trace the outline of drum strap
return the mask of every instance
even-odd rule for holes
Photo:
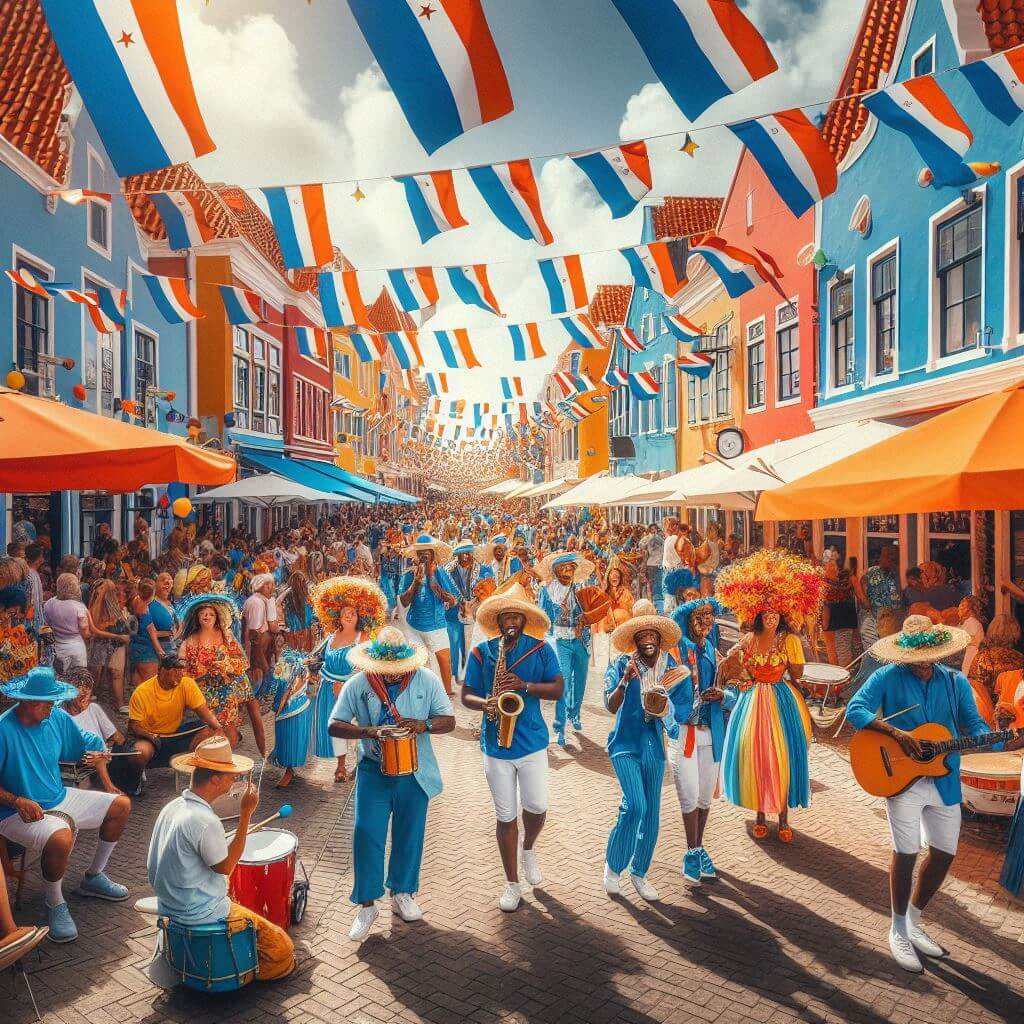
[[[389,696],[387,688],[378,675],[368,675],[367,678],[370,686],[374,693],[391,715],[396,725],[400,719],[399,712]],[[409,673],[406,679],[401,685],[399,693],[403,692],[411,681],[413,673]]]

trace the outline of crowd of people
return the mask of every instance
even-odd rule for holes
[[[625,875],[643,901],[660,898],[647,875],[660,831],[661,786],[668,763],[687,843],[681,873],[693,886],[715,877],[709,816],[716,793],[753,813],[752,839],[794,841],[790,811],[810,804],[809,746],[813,730],[802,676],[808,660],[847,665],[864,653],[847,717],[856,728],[887,732],[908,752],[923,753],[910,732],[924,722],[941,722],[958,736],[1024,724],[1024,658],[1015,619],[998,615],[985,629],[983,603],[961,593],[934,562],[909,571],[901,586],[895,549],[886,548],[863,574],[831,550],[818,557],[800,530],[773,549],[746,550],[713,522],[702,532],[672,516],[652,525],[615,522],[592,510],[514,514],[479,500],[308,514],[259,542],[242,528],[177,523],[160,544],[142,519],[126,545],[101,529],[89,557],[65,556],[54,566],[46,536],[16,536],[0,566],[0,690],[11,707],[0,718],[0,853],[14,845],[39,855],[47,912],[46,929],[18,928],[0,899],[0,946],[78,937],[62,886],[72,844],[79,831],[98,831],[95,855],[77,890],[84,895],[123,901],[129,890],[106,874],[111,856],[150,774],[167,766],[190,774],[189,788],[160,813],[147,864],[162,913],[190,924],[248,919],[257,928],[261,978],[283,978],[295,964],[288,934],[228,898],[226,886],[242,848],[226,840],[212,801],[235,791],[246,824],[255,804],[248,778],[254,762],[235,752],[247,731],[262,762],[277,766],[277,785],[289,786],[314,758],[329,761],[337,784],[355,778],[353,941],[369,934],[385,892],[403,921],[420,919],[417,892],[429,803],[444,787],[432,739],[455,729],[454,698],[471,714],[496,817],[495,836],[505,880],[497,905],[510,913],[542,878],[538,846],[548,811],[548,744],[578,750],[584,701],[593,671],[604,672],[603,704],[612,720],[606,749],[623,794],[605,849],[604,888],[617,895]],[[919,918],[950,866],[959,830],[959,785],[921,780],[887,805],[894,843],[891,949],[903,968],[921,970],[919,955],[940,955]],[[1019,893],[1024,872],[1024,821],[1017,814],[1003,884]],[[930,849],[915,889],[911,886],[922,826]],[[729,621],[741,639],[724,651],[719,631]],[[412,770],[394,774],[385,769],[390,758],[409,756]]]

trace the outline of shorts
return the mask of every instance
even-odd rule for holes
[[[688,728],[684,724],[679,738],[669,740],[668,756],[671,771],[682,813],[687,814],[697,809],[706,810],[710,808],[714,796],[720,773],[720,764],[714,760],[713,749],[709,730],[697,730],[695,746],[690,757],[684,757],[683,749]]]
[[[520,802],[524,811],[533,814],[545,814],[548,807],[548,760],[547,749],[545,748],[519,758],[512,759],[494,758],[484,753],[483,758],[485,775],[494,803],[497,820],[506,823],[516,820]]]
[[[436,654],[441,651],[446,651],[450,649],[450,642],[447,627],[428,631],[419,631],[407,623],[408,629],[426,648],[429,653]]]
[[[58,831],[69,827],[66,821],[56,816],[54,812],[60,812],[69,816],[74,822],[77,830],[95,830],[101,826],[111,805],[118,795],[99,791],[68,788],[63,801],[55,807],[46,811],[45,815],[40,821],[24,822],[16,812],[0,821],[0,835],[32,852],[41,851],[52,835]]]
[[[885,801],[894,851],[901,854],[916,855],[923,846],[936,849],[951,855],[956,853],[961,825],[961,808],[959,804],[949,805],[944,804],[932,778],[918,780],[904,792]]]
[[[178,730],[196,730],[181,736],[172,736],[161,738],[160,745],[156,750],[153,759],[146,767],[155,768],[169,767],[171,758],[180,754],[188,752],[195,737],[195,733],[204,728],[203,724],[196,720],[183,721]]]

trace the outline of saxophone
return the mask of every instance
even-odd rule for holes
[[[497,741],[500,748],[507,749],[511,746],[518,718],[525,706],[523,699],[515,690],[504,688],[510,674],[506,668],[505,640],[502,636],[499,640],[498,657],[495,667],[492,691],[496,697],[498,708],[496,717],[497,721]]]

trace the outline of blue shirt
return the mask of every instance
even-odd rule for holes
[[[428,632],[446,628],[446,607],[443,601],[436,596],[430,585],[430,577],[425,576],[408,607],[407,621],[412,628],[422,632]],[[435,566],[434,577],[440,588],[457,597],[457,588],[445,569],[441,566]],[[411,586],[415,572],[411,570],[404,574],[399,585],[399,592],[403,593]]]
[[[16,796],[33,800],[45,811],[57,806],[65,799],[66,789],[60,777],[59,762],[77,762],[89,751],[105,750],[104,740],[92,733],[83,731],[63,709],[54,707],[47,719],[33,726],[25,726],[16,718],[16,705],[0,715],[0,787]],[[0,807],[0,820],[16,813],[12,808]]]
[[[578,637],[575,632],[577,626],[582,622],[583,610],[576,596],[577,584],[570,584],[571,593],[565,600],[556,601],[549,588],[554,587],[559,593],[561,589],[557,581],[552,581],[540,587],[539,594],[539,605],[548,616],[551,623],[550,635],[556,639],[570,642],[577,640],[590,650],[592,639],[591,626],[584,626]],[[564,635],[566,630],[571,631],[572,635]]]
[[[474,600],[473,589],[481,579],[493,577],[491,566],[473,564],[467,570],[460,567],[455,561],[446,568],[454,588],[454,592],[459,598],[470,602]],[[455,623],[459,621],[459,602],[447,609],[446,616],[448,622]]]
[[[335,648],[328,646],[324,649],[321,673],[323,679],[333,684],[343,682],[352,675],[352,669],[348,661],[348,654],[356,644],[355,643]]]
[[[991,731],[978,711],[970,685],[963,674],[940,664],[934,664],[932,678],[926,683],[915,675],[908,665],[890,664],[875,671],[848,702],[846,717],[855,729],[863,729],[874,720],[878,711],[885,717],[914,705],[919,706],[889,720],[889,724],[906,732],[927,723],[944,725],[954,737],[982,735]],[[950,770],[949,775],[934,778],[935,786],[946,806],[961,803],[960,754],[953,752],[945,757]]]
[[[701,648],[684,637],[680,642],[680,653],[691,673],[689,677],[671,689],[670,696],[675,721],[681,725],[703,726],[710,729],[714,761],[721,761],[728,712],[732,709],[738,698],[738,692],[733,688],[725,689],[722,701],[696,703],[696,695],[714,686],[717,668],[717,657],[715,649],[709,639],[705,639]]]
[[[540,698],[521,690],[516,691],[524,702],[524,708],[517,721],[511,745],[508,749],[499,746],[497,740],[497,722],[484,718],[480,740],[482,749],[488,756],[501,759],[517,759],[546,748],[549,742],[549,730],[542,713]],[[561,675],[557,657],[549,642],[522,635],[511,652],[506,652],[506,667],[525,682],[553,682]],[[486,699],[492,694],[494,674],[498,656],[499,638],[493,638],[480,644],[473,649],[467,661],[465,687],[475,695]]]
[[[427,669],[419,669],[405,689],[394,702],[401,717],[424,721],[437,716],[451,716],[455,713],[438,676]],[[361,726],[377,726],[380,722],[384,705],[372,690],[365,673],[359,672],[351,677],[344,686],[331,713],[331,720],[357,723]],[[429,799],[437,795],[443,790],[439,768],[431,744],[430,733],[417,734],[418,768],[414,776]],[[360,760],[365,759],[380,763],[380,750],[376,741],[362,738],[359,742]]]
[[[616,713],[615,721],[607,741],[606,747],[610,757],[626,754],[640,756],[645,748],[651,748],[659,758],[664,759],[662,731],[675,736],[677,727],[670,713],[664,720],[656,718],[648,721],[642,705],[640,680],[634,674],[627,684],[622,703]],[[605,673],[604,702],[607,708],[609,698],[618,685],[624,674],[632,656],[624,654],[609,663]],[[665,670],[676,667],[677,663],[670,653],[665,656]]]

